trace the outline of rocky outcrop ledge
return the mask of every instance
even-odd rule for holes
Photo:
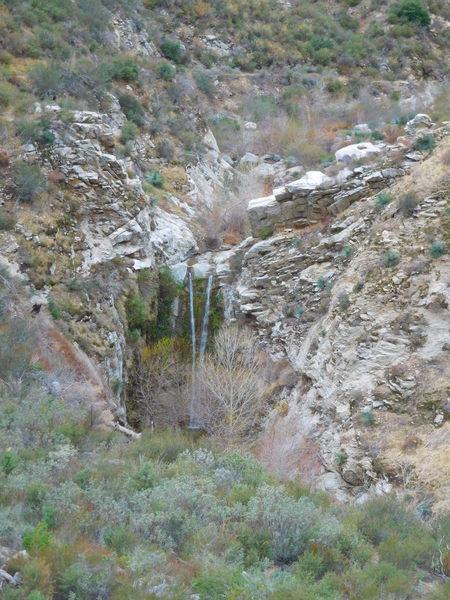
[[[393,180],[404,175],[406,171],[402,168],[386,168],[379,170],[372,170],[368,167],[357,167],[353,170],[344,169],[335,177],[331,178],[319,171],[309,171],[303,177],[284,186],[274,189],[270,196],[251,200],[248,205],[248,213],[253,237],[267,237],[272,234],[277,227],[289,225],[301,227],[317,223],[329,216],[335,216],[345,210],[354,202],[366,196],[391,184]]]

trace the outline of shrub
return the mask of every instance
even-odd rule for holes
[[[11,450],[7,450],[3,455],[0,461],[0,469],[8,476],[18,465],[20,461],[18,455]]]
[[[440,241],[434,241],[431,245],[429,250],[431,257],[436,259],[442,256],[445,248],[443,243]]]
[[[348,596],[349,600],[356,600],[381,597],[404,599],[409,598],[414,589],[414,579],[405,571],[397,569],[394,565],[389,564],[385,562],[381,562],[377,564],[370,564],[361,569],[353,569],[344,575],[345,588],[349,590]],[[378,596],[381,589],[382,595]]]
[[[42,506],[42,521],[46,523],[47,527],[50,529],[54,529],[57,525],[55,515],[56,511],[54,506],[48,503],[47,503]]]
[[[342,82],[337,79],[332,79],[327,82],[326,88],[329,93],[336,94],[342,91],[344,87],[342,83]]]
[[[40,481],[32,481],[28,486],[25,491],[25,503],[28,508],[33,512],[40,511],[42,507],[47,491],[47,487]]]
[[[139,126],[143,125],[145,112],[144,109],[138,99],[132,95],[128,94],[121,94],[119,97],[119,103],[121,108],[128,120],[134,123]]]
[[[84,467],[78,471],[74,477],[74,481],[79,487],[83,489],[87,489],[91,476],[91,471],[88,467]]]
[[[135,140],[137,136],[139,131],[137,125],[131,121],[126,121],[123,126],[121,133],[120,140],[124,145],[131,141]]]
[[[421,0],[402,0],[393,4],[390,10],[389,19],[392,22],[407,22],[416,24],[420,26],[428,26],[431,21],[429,12]]]
[[[175,148],[172,142],[167,139],[163,139],[158,143],[157,150],[158,155],[160,158],[164,158],[169,161],[174,159],[175,153]],[[164,183],[163,181],[162,185],[156,185],[156,187],[163,187]],[[155,183],[152,184],[155,185]]]
[[[335,461],[338,466],[342,466],[347,460],[347,454],[343,451],[341,451],[336,454]]]
[[[194,78],[197,85],[200,90],[206,94],[210,98],[214,96],[216,90],[214,83],[214,79],[207,70],[200,66],[194,68],[193,73]]]
[[[274,233],[273,227],[269,226],[263,226],[258,232],[258,237],[259,237],[264,240],[267,239],[273,235]]]
[[[348,260],[351,256],[353,252],[353,250],[351,247],[347,246],[345,247],[344,247],[341,253],[341,255],[344,260]]]
[[[63,68],[53,62],[49,64],[40,64],[30,71],[29,76],[31,83],[34,92],[42,98],[55,97],[64,89],[65,82],[67,75]]]
[[[157,478],[153,470],[151,463],[147,462],[148,463],[143,464],[137,473],[133,477],[133,481],[136,489],[140,490],[149,489],[153,488],[157,480]]]
[[[173,78],[175,74],[175,70],[169,62],[163,61],[158,64],[158,71],[159,75],[162,79],[169,80],[173,79]]]
[[[157,188],[163,188],[164,186],[164,177],[162,173],[158,171],[151,171],[146,174],[146,182],[153,186]]]
[[[12,100],[11,86],[10,85],[6,83],[0,82],[0,107],[5,108],[9,106]]]
[[[323,290],[325,287],[327,282],[327,278],[324,276],[320,276],[318,280],[316,285],[319,290]]]
[[[161,43],[160,46],[162,54],[167,58],[177,63],[181,63],[183,60],[183,51],[181,43],[179,41],[168,39],[170,38],[164,38]]]
[[[348,309],[350,305],[350,299],[348,295],[344,293],[343,293],[339,295],[339,307],[344,311]]]
[[[117,527],[111,526],[113,525],[108,525],[105,530],[103,536],[104,541],[107,547],[113,550],[120,556],[126,553],[130,548],[133,541],[133,535],[124,526]]]
[[[57,320],[57,319],[61,318],[61,311],[54,300],[50,297],[48,304],[48,308],[51,315],[53,319]]]
[[[270,542],[269,549],[269,554],[272,560],[282,563],[289,563],[297,559],[300,554],[304,551],[313,531],[315,523],[319,516],[319,512],[309,498],[301,498],[296,501],[284,495],[281,489],[263,485],[249,501],[247,521],[255,535],[263,535],[268,534]]]
[[[38,165],[22,162],[17,165],[15,181],[17,189],[17,200],[29,203],[40,193],[45,190],[46,184],[45,178]]]
[[[414,150],[431,150],[433,149],[435,145],[435,141],[433,136],[429,134],[422,136],[416,140],[413,146]]]
[[[30,551],[37,550],[41,550],[49,546],[51,539],[51,534],[48,530],[48,526],[46,522],[42,521],[36,525],[35,529],[29,529],[24,535],[23,540],[23,544],[26,550]]]
[[[305,311],[305,307],[303,306],[299,306],[295,308],[295,314],[296,318],[300,318],[304,313]]]
[[[388,267],[392,267],[396,266],[399,262],[400,258],[398,254],[398,253],[393,250],[388,250],[385,254],[383,260],[385,266]]]
[[[392,199],[391,195],[385,192],[381,192],[377,195],[376,200],[376,207],[379,211],[380,210],[390,203]]]
[[[151,326],[151,322],[148,308],[142,297],[137,290],[129,295],[125,303],[125,307],[128,324],[130,331],[138,330],[141,334],[145,334],[149,333]]]
[[[137,80],[139,75],[139,71],[138,67],[131,58],[123,58],[121,59],[116,59],[111,65],[109,69],[111,78],[116,80],[120,80],[129,82]]]
[[[26,595],[29,591],[31,593],[26,596],[27,600],[48,600],[49,598],[53,598],[53,581],[50,566],[43,558],[31,558],[30,560],[26,561],[21,569],[23,576],[23,585],[21,588]]]
[[[413,215],[418,203],[417,197],[412,191],[403,195],[400,199],[400,204],[399,209],[402,215],[406,217],[410,217]]]
[[[364,412],[363,410],[362,416],[363,422],[367,425],[373,425],[375,421],[374,418],[373,413],[369,410],[365,410]]]
[[[0,231],[5,231],[13,229],[15,225],[16,221],[15,217],[1,210],[0,211]]]
[[[36,590],[35,590],[31,592],[28,597],[27,600],[48,600],[48,597],[43,595],[40,591]]]

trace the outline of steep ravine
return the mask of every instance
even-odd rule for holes
[[[449,505],[448,470],[445,458],[449,448],[448,426],[450,377],[448,355],[450,336],[448,321],[450,269],[445,255],[433,258],[431,247],[434,242],[449,243],[449,181],[445,161],[449,148],[448,128],[435,133],[442,141],[431,154],[406,158],[398,181],[383,178],[377,164],[355,170],[358,178],[376,182],[375,190],[367,188],[340,213],[294,230],[285,223],[275,224],[274,234],[261,241],[249,239],[234,249],[199,256],[193,270],[200,276],[214,272],[224,297],[233,302],[234,318],[243,319],[255,328],[267,352],[279,366],[272,407],[255,450],[263,464],[288,479],[297,476],[343,499],[351,495],[362,499],[368,490],[386,491],[395,486],[407,486],[442,510]],[[375,205],[378,189],[390,194],[392,203],[381,210]],[[418,203],[408,210],[401,201],[409,191]],[[273,200],[268,199],[270,219],[274,219]],[[320,198],[320,185],[309,192]],[[351,188],[358,184],[339,184]]]
[[[78,356],[97,364],[99,390],[108,425],[116,418],[125,423],[126,385],[133,349],[128,330],[126,301],[137,288],[147,303],[149,320],[153,318],[159,269],[169,267],[178,285],[187,287],[187,270],[204,282],[213,274],[215,298],[220,292],[225,320],[242,320],[254,328],[273,367],[268,381],[272,391],[260,437],[253,449],[264,464],[285,478],[298,476],[342,499],[354,496],[361,499],[368,489],[385,490],[407,483],[443,508],[449,495],[445,458],[448,447],[448,345],[449,267],[445,255],[433,259],[429,248],[436,240],[449,247],[449,185],[445,159],[449,148],[448,125],[436,128],[423,116],[410,123],[408,136],[391,144],[365,144],[338,151],[337,157],[354,152],[359,164],[338,160],[333,177],[314,172],[292,182],[302,172],[270,157],[255,158],[247,177],[258,187],[269,179],[277,185],[272,195],[248,204],[253,237],[199,255],[199,215],[222,191],[227,177],[235,171],[223,158],[210,131],[204,132],[205,156],[189,170],[183,187],[166,190],[171,202],[158,207],[143,189],[135,160],[112,155],[122,118],[114,101],[108,114],[76,110],[67,124],[60,120],[58,106],[41,106],[51,120],[56,139],[50,150],[27,144],[25,159],[40,162],[54,183],[35,206],[19,205],[15,229],[1,232],[1,265],[12,275],[20,275],[30,290],[30,305],[42,306],[41,322],[51,324],[49,312],[57,319],[52,326]],[[415,140],[432,133],[438,145],[431,153],[410,150]],[[406,192],[414,192],[417,202],[406,216],[401,200]],[[378,192],[390,193],[391,203],[382,209],[376,207]],[[3,196],[8,202],[14,192],[3,185]],[[135,152],[146,153],[144,139]],[[392,266],[386,257],[392,251]]]

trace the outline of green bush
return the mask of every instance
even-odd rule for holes
[[[332,94],[336,94],[339,93],[343,90],[344,86],[343,86],[342,82],[337,79],[331,79],[327,81],[326,87],[327,91]]]
[[[335,461],[338,466],[342,466],[347,460],[347,454],[343,451],[341,451],[336,454]]]
[[[421,0],[402,0],[393,4],[389,13],[389,20],[392,22],[407,22],[416,24],[420,26],[428,26],[431,21],[428,10]]]
[[[50,297],[48,304],[48,308],[52,318],[56,320],[61,318],[62,315],[61,311],[54,300]]]
[[[372,425],[376,422],[375,421],[372,411],[368,410],[364,410],[362,414],[362,417],[364,424],[368,425]]]
[[[348,260],[352,255],[353,253],[353,249],[349,246],[347,246],[342,249],[341,255],[344,260]]]
[[[14,215],[11,215],[7,213],[2,210],[0,210],[0,231],[5,231],[13,229],[15,225],[16,221]]]
[[[28,596],[27,600],[48,600],[48,597],[43,595],[40,591],[34,590]]]
[[[7,108],[10,104],[12,100],[12,91],[9,85],[5,82],[0,82],[0,107],[3,108]]]
[[[397,252],[393,250],[388,250],[385,254],[383,260],[385,266],[388,267],[392,267],[396,266],[399,262],[400,258]]]
[[[88,467],[84,467],[77,472],[74,477],[74,481],[79,487],[83,489],[87,489],[91,476],[91,471]]]
[[[431,245],[429,250],[431,257],[435,259],[439,258],[443,255],[445,248],[444,244],[440,241],[434,241]]]
[[[411,217],[414,213],[417,206],[418,202],[416,195],[412,192],[408,192],[400,198],[399,209],[402,215],[406,217]]]
[[[200,66],[196,66],[193,71],[193,75],[196,83],[199,89],[209,97],[211,98],[215,95],[216,89],[214,83],[214,79],[207,70]]]
[[[433,135],[428,134],[422,136],[416,140],[413,146],[414,149],[422,151],[431,150],[433,149],[435,145],[435,141]]]
[[[38,551],[48,547],[50,543],[52,538],[51,534],[48,530],[48,526],[46,522],[42,521],[36,525],[35,529],[30,529],[26,531],[23,537],[23,544],[25,549],[29,551]]]
[[[66,74],[62,67],[57,64],[53,63],[51,64],[40,64],[33,68],[29,73],[29,78],[34,92],[43,99],[59,95],[63,90],[65,82]]]
[[[258,232],[258,237],[259,237],[264,240],[267,239],[272,236],[274,232],[273,227],[269,226],[263,226]]]
[[[349,600],[357,600],[383,597],[401,599],[405,600],[410,597],[414,589],[414,579],[405,571],[398,569],[393,565],[385,562],[381,562],[377,564],[370,564],[361,569],[352,569],[349,573],[344,576],[345,588],[349,590],[348,597]],[[378,595],[382,589],[382,596]]]
[[[137,126],[134,122],[130,121],[126,121],[123,126],[121,133],[120,140],[124,145],[131,141],[135,140],[139,132],[139,130]]]
[[[173,79],[173,78],[175,74],[175,70],[170,63],[166,62],[167,61],[163,61],[158,64],[158,71],[159,75],[162,79],[169,80]]]
[[[112,79],[125,81],[128,82],[136,81],[139,75],[139,71],[138,67],[134,61],[130,58],[119,58],[112,62],[109,68],[110,76]]]
[[[152,320],[150,319],[149,308],[138,291],[133,291],[128,297],[125,303],[125,308],[129,329],[131,331],[138,330],[142,335],[146,335],[150,333],[152,325]]]
[[[3,455],[0,461],[0,468],[7,476],[18,466],[20,461],[18,455],[11,450],[7,450]]]
[[[324,276],[320,276],[318,280],[316,285],[319,290],[323,290],[325,287],[327,282],[327,278]]]
[[[274,561],[282,563],[289,563],[297,559],[305,549],[313,533],[314,527],[319,517],[319,512],[312,502],[306,498],[301,498],[297,501],[283,495],[279,489],[264,485],[257,490],[255,495],[249,500],[247,521],[255,535],[269,535],[269,555]]]
[[[17,199],[27,203],[31,203],[35,197],[45,190],[46,186],[46,180],[38,165],[22,162],[17,165],[16,171],[15,182],[17,189]]]
[[[145,112],[143,107],[139,101],[136,97],[129,94],[121,94],[118,99],[122,110],[129,121],[131,121],[139,126],[143,125],[144,121]]]
[[[151,171],[146,174],[146,182],[153,186],[157,188],[163,188],[164,186],[164,177],[162,173],[158,171]]]
[[[343,293],[339,295],[339,305],[340,309],[344,311],[348,309],[350,306],[350,299],[348,295],[344,293]]]
[[[170,161],[174,159],[175,155],[175,146],[171,141],[167,139],[163,139],[158,143],[157,148],[158,157],[163,158]],[[157,187],[164,187],[164,180],[163,175],[159,173],[160,177],[157,177],[151,184]],[[163,178],[161,183],[161,177]]]
[[[183,60],[183,53],[182,46],[180,42],[176,40],[172,40],[168,38],[164,38],[161,43],[160,46],[162,54],[167,58],[177,63],[181,63]]]
[[[132,544],[133,540],[133,536],[130,531],[125,528],[121,526],[115,527],[111,525],[108,525],[105,530],[103,536],[104,541],[107,547],[113,550],[120,556],[128,552]]]
[[[383,209],[386,206],[391,202],[392,198],[390,194],[386,192],[381,192],[377,195],[376,200],[376,208],[379,210]]]
[[[143,464],[133,477],[133,481],[136,489],[140,490],[149,489],[153,488],[157,480],[157,478],[155,474],[151,463],[147,462],[148,463]]]

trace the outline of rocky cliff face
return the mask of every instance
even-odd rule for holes
[[[448,126],[432,131],[441,144],[431,155],[404,150],[402,162],[393,166],[392,155],[398,154],[398,146],[382,147],[375,163],[341,171],[334,179],[315,172],[275,190],[271,196],[249,202],[249,215],[254,235],[264,235],[265,240],[246,239],[236,249],[200,256],[193,270],[199,276],[214,272],[227,304],[226,315],[252,323],[268,353],[279,366],[274,384],[273,406],[256,449],[261,459],[269,467],[289,478],[299,475],[342,499],[351,494],[362,499],[368,489],[386,490],[395,485],[411,486],[432,498],[442,508],[448,500],[448,474],[444,456],[448,453],[449,365],[450,332],[448,327],[449,287],[449,263],[438,249],[448,244],[449,224]],[[410,125],[410,133],[416,140],[425,133]],[[380,202],[379,192],[393,200],[384,208]]]
[[[437,129],[426,116],[418,116],[406,126],[407,136],[390,143],[364,143],[338,149],[334,173],[306,172],[273,156],[244,155],[240,166],[256,188],[273,181],[273,194],[249,202],[248,215],[253,237],[199,255],[199,216],[224,197],[226,181],[243,176],[221,155],[211,131],[203,130],[206,152],[196,165],[191,165],[166,192],[162,206],[143,187],[145,165],[152,164],[152,137],[141,135],[126,158],[114,154],[124,117],[113,95],[108,113],[85,111],[62,112],[58,105],[36,105],[35,111],[45,117],[55,138],[51,148],[30,144],[9,147],[9,158],[40,164],[51,185],[36,205],[19,204],[15,228],[1,233],[1,266],[30,285],[30,305],[48,306],[69,346],[78,357],[76,364],[94,359],[101,375],[88,376],[94,389],[92,401],[126,422],[124,388],[131,356],[125,302],[139,283],[139,274],[144,268],[156,281],[159,268],[168,266],[177,282],[184,285],[189,267],[200,280],[213,274],[216,290],[221,292],[225,320],[244,320],[254,327],[273,366],[271,403],[256,450],[262,461],[286,478],[298,475],[341,498],[361,496],[371,487],[381,491],[394,484],[414,482],[418,489],[431,490],[437,503],[443,503],[446,495],[445,456],[448,430],[449,268],[444,254],[449,242],[448,124]],[[6,164],[1,192],[5,206],[14,199],[13,169]],[[411,150],[427,134],[438,144],[432,152]],[[47,332],[50,321],[43,307],[42,329]]]
[[[112,95],[110,111],[106,114],[89,111],[75,111],[62,115],[58,105],[35,105],[35,111],[49,123],[54,140],[50,148],[30,143],[20,146],[8,145],[8,163],[2,168],[1,203],[6,207],[13,204],[17,191],[14,185],[15,171],[11,163],[18,158],[28,165],[38,165],[49,185],[38,202],[17,204],[15,212],[16,225],[0,233],[0,264],[10,276],[17,276],[31,286],[31,304],[48,305],[65,318],[59,321],[62,330],[101,365],[107,387],[121,389],[126,376],[126,364],[130,355],[125,337],[127,322],[124,305],[128,293],[135,287],[138,273],[146,268],[157,274],[159,268],[184,260],[198,252],[198,245],[187,220],[196,212],[188,205],[192,202],[187,195],[180,198],[170,194],[168,210],[158,206],[141,187],[144,176],[139,166],[149,159],[148,153],[154,147],[151,138],[144,136],[135,143],[130,157],[118,158],[114,153],[124,118],[116,99]],[[214,140],[205,136],[205,145],[214,144],[194,173],[184,173],[185,189],[196,196],[206,180],[210,189],[220,185],[223,167],[219,163]],[[124,405],[119,393],[115,401],[115,410],[123,417]],[[215,173],[214,178],[203,175],[209,170]]]

